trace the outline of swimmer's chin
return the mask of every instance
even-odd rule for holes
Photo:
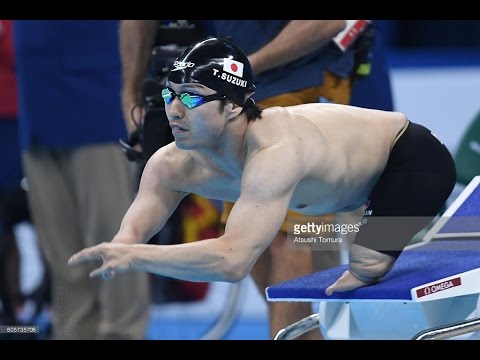
[[[187,150],[200,150],[205,148],[201,146],[197,144],[198,145],[189,144],[184,142],[180,140],[175,139],[175,144],[178,149]]]
[[[174,140],[176,141],[174,141],[177,148],[184,150],[194,150],[194,147],[188,145],[184,143],[183,143],[180,141]]]

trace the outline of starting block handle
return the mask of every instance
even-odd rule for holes
[[[412,340],[441,340],[473,332],[476,332],[480,330],[480,318],[472,319],[449,324],[430,329],[425,330],[419,333],[412,338]]]
[[[282,329],[278,332],[274,338],[274,340],[292,340],[318,327],[320,322],[320,315],[317,313],[311,315],[288,326]]]

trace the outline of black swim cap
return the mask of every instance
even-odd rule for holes
[[[245,105],[247,94],[255,92],[255,86],[253,82],[253,74],[250,62],[245,54],[241,49],[231,42],[225,39],[219,38],[207,38],[187,48],[176,60],[173,64],[167,80],[176,83],[199,83],[212,89],[225,96],[233,102],[241,106]]]

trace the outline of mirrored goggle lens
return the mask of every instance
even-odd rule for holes
[[[170,104],[173,100],[174,98],[173,93],[168,89],[166,88],[162,90],[162,97],[164,101],[166,104]]]
[[[192,95],[188,93],[183,93],[179,95],[180,100],[186,107],[190,109],[200,105],[204,103],[204,99],[202,96],[196,95]],[[162,90],[162,96],[166,104],[170,104],[173,100],[174,99],[176,94],[175,94],[167,88],[166,88]]]
[[[201,96],[195,95],[191,95],[187,93],[183,93],[181,94],[180,95],[180,99],[183,104],[188,108],[190,109],[200,105],[204,103],[204,98]]]

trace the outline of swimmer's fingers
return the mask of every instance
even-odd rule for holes
[[[371,284],[361,280],[356,277],[348,270],[347,270],[330,286],[326,290],[326,295],[331,296],[335,292],[341,292],[353,290]]]

